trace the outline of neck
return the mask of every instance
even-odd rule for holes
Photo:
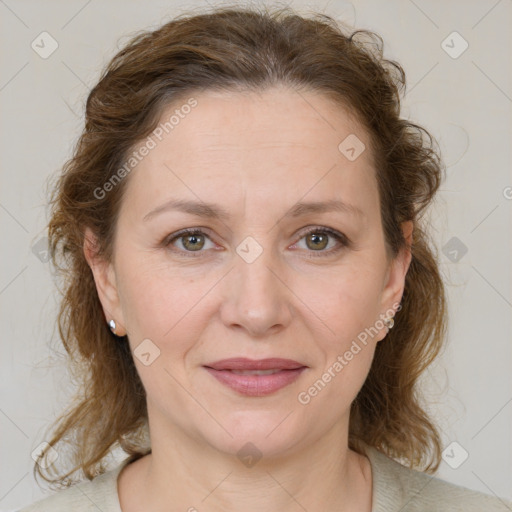
[[[258,452],[249,446],[240,456],[222,452],[201,440],[193,437],[183,429],[175,427],[170,433],[167,423],[157,421],[150,425],[152,453],[132,465],[138,464],[137,473],[125,493],[125,501],[133,508],[147,511],[168,510],[171,505],[174,510],[216,512],[242,510],[249,512],[276,510],[287,512],[302,510],[319,510],[340,512],[371,509],[371,470],[368,460],[348,448],[348,420],[344,426],[337,424],[327,433],[301,447],[294,446],[285,453],[258,458]],[[123,510],[132,510],[121,503]],[[165,429],[159,427],[165,424]]]

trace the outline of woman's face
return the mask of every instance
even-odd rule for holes
[[[208,92],[194,95],[196,106],[182,109],[186,100],[163,113],[162,124],[178,109],[172,128],[154,133],[152,147],[130,173],[117,224],[113,263],[93,266],[98,290],[107,318],[115,318],[119,332],[127,332],[136,365],[147,394],[150,425],[154,432],[179,432],[227,453],[236,453],[249,441],[268,456],[315,441],[335,427],[346,433],[350,406],[368,374],[376,343],[387,334],[381,319],[399,305],[410,256],[405,250],[396,260],[388,260],[381,222],[378,190],[366,133],[340,108],[321,95],[274,87],[260,94]],[[298,362],[299,371],[282,370],[273,376],[238,375],[228,370],[211,370],[206,367],[227,358],[283,358]],[[192,235],[181,232],[188,227],[201,232]],[[222,383],[223,376],[235,384]]]

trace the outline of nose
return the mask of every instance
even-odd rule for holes
[[[289,300],[293,294],[286,283],[284,266],[280,265],[278,259],[273,257],[271,250],[264,250],[254,261],[246,260],[237,254],[234,261],[235,268],[230,272],[225,283],[226,291],[221,308],[221,318],[226,326],[243,330],[252,337],[257,338],[267,337],[284,329],[288,326],[292,318],[292,305]]]

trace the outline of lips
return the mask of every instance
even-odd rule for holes
[[[292,370],[305,367],[305,365],[299,362],[290,359],[274,358],[270,358],[258,360],[253,360],[245,358],[230,358],[210,363],[204,366],[217,370],[257,371],[270,370]]]
[[[260,360],[252,360],[244,358],[231,358],[204,365],[205,369],[219,382],[244,396],[260,397],[271,394],[294,382],[307,367],[296,361],[287,359],[271,358]]]

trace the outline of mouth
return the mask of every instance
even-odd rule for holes
[[[244,358],[232,358],[205,365],[205,369],[222,384],[245,396],[266,396],[272,394],[294,382],[307,367],[299,362],[287,359],[272,358],[260,360],[252,360]]]
[[[228,371],[235,374],[240,375],[271,375],[285,370],[276,369],[262,370],[230,370],[226,369],[224,370],[219,370],[222,371]]]

